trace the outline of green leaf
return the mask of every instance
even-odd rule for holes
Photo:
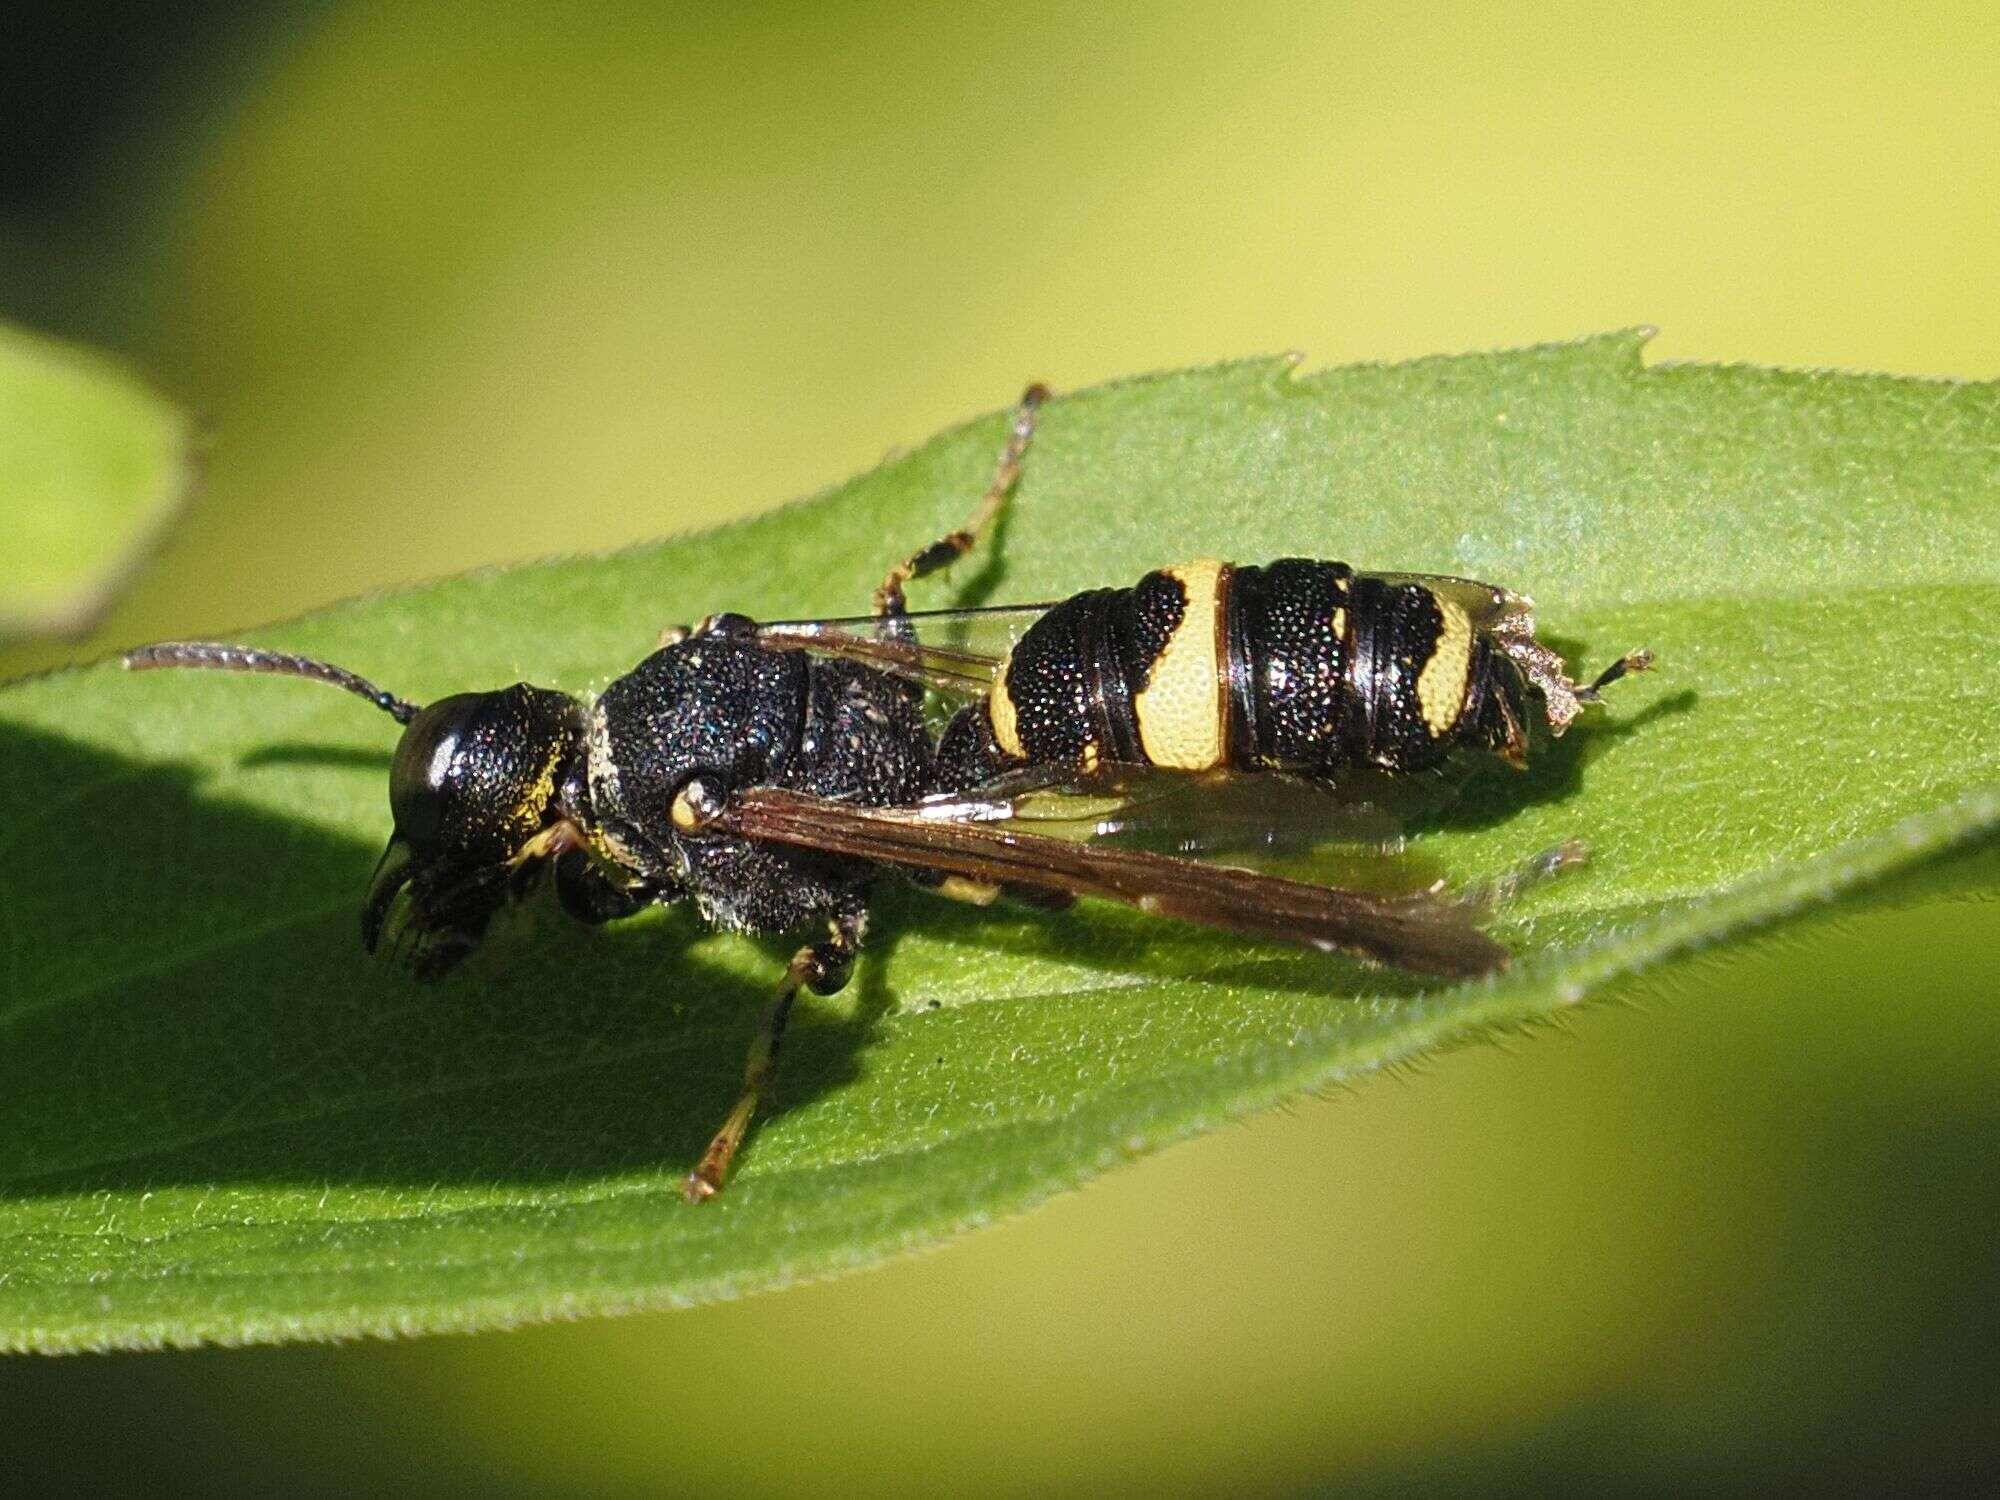
[[[192,481],[191,429],[184,414],[123,369],[95,353],[0,326],[0,637],[79,635],[94,625],[179,511]]]
[[[1592,845],[1589,868],[1520,899],[1496,924],[1521,961],[1503,980],[1448,987],[1093,907],[1055,918],[887,892],[854,985],[794,1022],[781,1093],[724,1196],[700,1210],[680,1201],[678,1181],[734,1096],[743,1050],[789,946],[708,935],[683,911],[584,932],[537,903],[514,915],[452,982],[428,991],[358,953],[357,903],[388,827],[383,784],[393,725],[344,696],[303,682],[90,669],[0,693],[0,943],[0,1344],[46,1349],[454,1329],[723,1297],[862,1264],[1023,1208],[1116,1162],[1237,1114],[1453,1041],[1551,1016],[1617,976],[1972,843],[1937,886],[1991,891],[2000,781],[1991,622],[2000,615],[2000,387],[1728,368],[1643,368],[1637,333],[1559,347],[1295,376],[1275,360],[1127,381],[1053,402],[997,550],[922,593],[921,604],[1051,597],[1193,555],[1341,557],[1362,566],[1474,574],[1534,593],[1547,630],[1588,668],[1643,643],[1663,662],[1518,775],[1481,768],[1420,845],[1461,878],[1491,874],[1572,835]],[[741,526],[622,554],[464,577],[328,611],[253,638],[338,659],[417,699],[519,678],[587,691],[639,658],[662,625],[725,607],[771,616],[857,611],[887,561],[956,523],[987,479],[1003,420],[990,417],[813,501]]]

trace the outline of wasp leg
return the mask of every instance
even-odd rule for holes
[[[744,1140],[757,1105],[773,1093],[779,1052],[794,1000],[802,986],[822,995],[832,995],[846,985],[865,932],[866,914],[861,912],[832,919],[829,938],[800,948],[792,958],[750,1048],[746,1065],[744,1090],[682,1189],[690,1202],[701,1203],[718,1193]]]
[[[1491,913],[1509,904],[1525,891],[1582,866],[1588,861],[1588,848],[1580,841],[1572,839],[1538,854],[1497,878],[1469,887],[1457,895],[1460,905]]]
[[[653,883],[619,881],[611,876],[585,852],[569,852],[554,861],[554,886],[561,908],[576,921],[593,927],[632,916],[649,904],[673,899],[679,894],[677,888]]]
[[[998,516],[1018,480],[1022,464],[1033,437],[1038,407],[1050,396],[1046,387],[1036,383],[1026,389],[1017,407],[1010,432],[993,479],[970,519],[961,527],[915,553],[889,571],[875,594],[874,613],[880,617],[895,618],[907,612],[903,585],[940,571],[966,554]]]

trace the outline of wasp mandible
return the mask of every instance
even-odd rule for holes
[[[981,903],[1005,895],[1056,908],[1089,896],[1192,922],[1449,977],[1475,976],[1505,966],[1507,951],[1478,928],[1485,902],[1430,887],[1401,895],[1335,888],[1117,842],[1121,811],[1166,805],[1195,827],[1217,778],[1253,778],[1317,795],[1357,771],[1400,776],[1434,768],[1455,750],[1486,751],[1521,766],[1537,718],[1558,735],[1610,682],[1652,661],[1635,651],[1582,687],[1536,635],[1530,600],[1484,582],[1356,570],[1342,563],[1289,558],[1258,568],[1202,559],[1045,605],[911,613],[904,588],[967,554],[1013,493],[1047,391],[1035,385],[1022,397],[994,478],[967,523],[889,570],[866,617],[761,624],[732,613],[663,632],[658,649],[591,700],[523,683],[416,705],[326,662],[246,646],[175,641],[128,652],[127,668],[195,667],[310,677],[362,696],[405,726],[389,775],[393,833],[370,884],[360,921],[365,948],[405,955],[419,981],[437,981],[476,947],[496,912],[549,875],[563,909],[588,924],[687,899],[710,925],[740,933],[816,932],[792,957],[750,1050],[742,1092],[685,1186],[695,1202],[721,1188],[759,1103],[771,1095],[785,1026],[800,989],[830,995],[845,986],[865,937],[871,889],[891,875]],[[928,692],[960,705],[938,732],[925,716]],[[1081,831],[1063,809],[1081,799],[1094,810]]]

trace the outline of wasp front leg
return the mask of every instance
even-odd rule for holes
[[[689,1202],[700,1203],[717,1194],[744,1139],[757,1105],[771,1096],[775,1083],[779,1052],[794,1001],[803,986],[820,995],[833,995],[846,985],[866,930],[866,912],[861,911],[831,919],[828,938],[802,947],[794,955],[764,1017],[748,1054],[743,1092],[683,1186]]]
[[[1034,384],[1025,391],[1017,407],[1009,435],[994,476],[978,506],[964,525],[920,550],[890,570],[875,593],[874,614],[892,619],[907,613],[904,585],[939,571],[967,554],[999,515],[1018,480],[1022,464],[1033,437],[1038,409],[1050,396],[1045,386]]]

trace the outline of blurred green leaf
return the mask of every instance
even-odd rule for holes
[[[0,637],[80,635],[94,624],[178,512],[193,479],[190,424],[184,414],[128,372],[97,353],[0,326]]]
[[[1535,593],[1547,630],[1587,667],[1643,642],[1664,662],[1518,775],[1481,769],[1420,845],[1462,877],[1497,872],[1567,836],[1591,843],[1590,868],[1518,901],[1497,924],[1521,960],[1503,980],[1447,987],[1092,907],[1057,919],[887,892],[856,983],[794,1023],[781,1096],[718,1202],[692,1210],[677,1185],[733,1096],[744,1046],[788,946],[715,936],[675,911],[588,933],[535,904],[508,921],[452,983],[426,991],[357,951],[358,898],[382,839],[389,724],[344,696],[301,683],[88,669],[0,694],[0,822],[14,846],[0,873],[0,1344],[48,1349],[468,1328],[729,1296],[866,1263],[1021,1209],[1122,1159],[1291,1094],[1572,1005],[1605,979],[1859,887],[2000,824],[2000,724],[1987,660],[2000,594],[2000,387],[1641,363],[1638,333],[1569,345],[1299,377],[1274,360],[1133,380],[1054,402],[999,545],[921,603],[1049,597],[1191,555],[1339,555],[1361,566],[1471,573]],[[987,478],[1002,421],[988,418],[814,501],[740,526],[626,553],[452,579],[255,633],[258,640],[332,657],[418,699],[519,678],[588,691],[644,654],[660,625],[726,607],[769,616],[854,612],[888,560],[955,523]],[[1943,887],[1991,889],[1994,862],[1980,857]]]

